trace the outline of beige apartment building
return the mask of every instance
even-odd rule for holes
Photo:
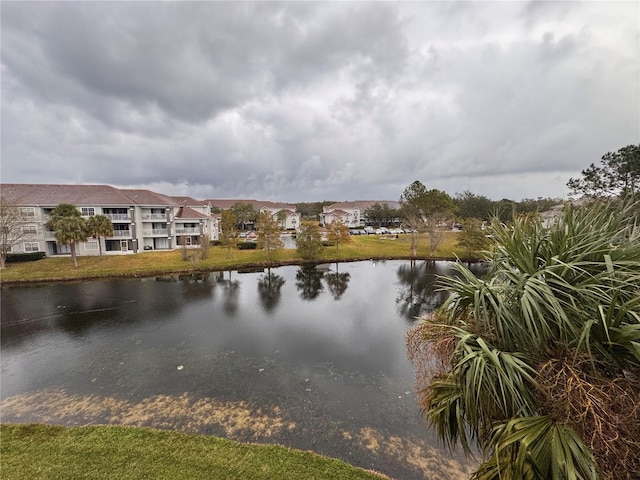
[[[104,254],[130,254],[145,250],[169,250],[184,244],[189,246],[198,245],[204,235],[215,241],[219,236],[219,215],[211,215],[211,207],[205,202],[196,200],[190,197],[173,197],[142,189],[120,189],[104,185],[1,184],[0,195],[7,201],[19,207],[24,220],[23,228],[24,240],[13,248],[14,252],[26,252],[43,251],[49,256],[70,253],[69,246],[56,243],[53,231],[46,226],[51,210],[61,203],[74,204],[85,218],[100,214],[112,220],[113,234],[105,238],[96,239],[90,238],[78,245],[77,255],[98,255],[100,241]]]

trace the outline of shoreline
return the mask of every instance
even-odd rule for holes
[[[22,285],[33,285],[55,283],[67,283],[100,280],[136,278],[147,278],[162,275],[173,275],[207,273],[223,271],[230,271],[248,269],[257,269],[276,268],[284,266],[329,264],[334,263],[348,263],[366,261],[402,260],[459,262],[468,264],[482,262],[481,258],[438,257],[402,255],[400,256],[378,256],[335,258],[327,258],[311,260],[292,259],[277,261],[241,262],[227,265],[200,267],[196,266],[182,269],[160,269],[156,271],[134,272],[125,272],[113,274],[97,275],[81,275],[74,277],[53,277],[42,279],[15,279],[5,280],[0,274],[0,287]]]

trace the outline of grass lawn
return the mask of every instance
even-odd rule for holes
[[[353,467],[341,461],[276,445],[242,444],[220,438],[138,428],[97,426],[68,428],[57,426],[0,424],[0,475],[5,480],[106,479],[168,479],[172,480],[206,478],[221,480],[297,480],[302,479],[379,480],[386,477]]]
[[[240,250],[232,247],[230,258],[227,258],[227,247],[218,246],[209,248],[208,259],[182,260],[181,250],[144,252],[133,255],[114,255],[78,257],[79,268],[74,268],[70,257],[51,257],[36,261],[20,263],[8,263],[6,269],[0,271],[0,283],[30,282],[140,276],[198,271],[226,270],[258,265],[277,265],[302,263],[295,249],[280,250],[272,254],[272,259],[268,263],[266,252],[259,250]],[[325,247],[324,252],[316,261],[321,262],[350,261],[372,259],[410,258],[410,235],[388,236],[367,235],[369,236],[352,236],[349,244],[339,245],[337,253],[335,247]],[[430,255],[427,236],[421,239],[416,258],[450,258],[467,255],[456,247],[456,232],[446,232],[442,243],[433,256]]]

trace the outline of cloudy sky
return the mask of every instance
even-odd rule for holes
[[[1,181],[7,183],[94,183],[147,188],[163,193],[208,198],[246,198],[287,201],[398,199],[404,188],[415,180],[453,194],[467,190],[493,198],[566,197],[566,181],[606,153],[640,141],[640,2],[626,2],[246,2],[1,2]]]

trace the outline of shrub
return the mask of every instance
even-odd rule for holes
[[[41,251],[36,252],[20,253],[11,253],[7,254],[6,263],[13,263],[33,261],[39,260],[45,257],[45,252]]]
[[[255,242],[241,242],[237,243],[238,250],[249,250],[256,249],[257,247],[257,243]]]

